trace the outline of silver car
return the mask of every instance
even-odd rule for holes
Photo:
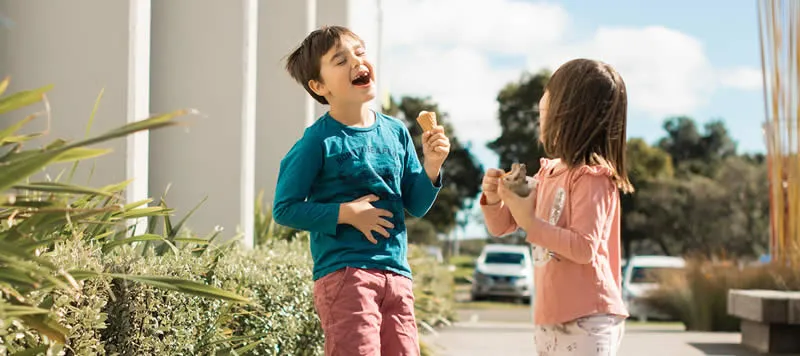
[[[659,256],[634,256],[628,262],[623,270],[622,293],[623,299],[627,307],[632,318],[636,318],[640,321],[646,321],[650,318],[665,320],[673,319],[675,316],[669,315],[648,306],[643,300],[651,292],[655,290],[659,287],[655,273],[662,271],[678,271],[686,267],[685,259],[679,257]]]
[[[533,289],[533,266],[529,245],[490,244],[485,246],[482,252],[476,261],[476,267],[474,272],[471,293],[472,300],[478,300],[488,297],[510,297],[529,304]]]

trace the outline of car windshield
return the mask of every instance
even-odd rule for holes
[[[631,279],[631,283],[658,283],[658,276],[664,273],[673,273],[679,270],[679,268],[673,267],[643,267],[634,267],[632,271]]]
[[[485,264],[522,264],[524,259],[524,255],[520,253],[506,252],[490,252],[486,254]]]

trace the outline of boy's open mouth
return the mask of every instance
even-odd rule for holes
[[[361,71],[356,78],[352,82],[353,85],[360,86],[368,85],[369,84],[371,80],[370,76],[370,72],[366,71]]]

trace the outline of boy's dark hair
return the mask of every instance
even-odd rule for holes
[[[340,26],[325,26],[310,33],[303,41],[298,48],[293,51],[288,57],[286,65],[286,69],[294,80],[300,83],[313,98],[322,104],[329,104],[327,100],[323,97],[318,95],[312,91],[308,84],[310,80],[321,81],[320,72],[321,62],[321,58],[332,48],[339,45],[342,38],[346,36],[351,37],[363,43],[363,40],[348,28]]]
[[[554,72],[545,88],[549,95],[547,111],[542,134],[542,141],[546,152],[553,157],[561,159],[568,167],[573,168],[583,165],[601,165],[610,168],[614,173],[612,178],[619,189],[627,194],[634,191],[627,174],[625,161],[626,151],[627,95],[624,81],[613,67],[603,62],[586,59],[575,59],[564,64]]]

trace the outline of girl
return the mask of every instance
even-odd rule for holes
[[[552,76],[539,103],[540,121],[540,140],[551,159],[542,159],[540,171],[530,181],[534,189],[528,197],[520,197],[503,186],[501,170],[491,169],[484,175],[481,205],[489,232],[495,236],[503,236],[522,228],[526,233],[528,243],[547,251],[537,262],[534,279],[536,288],[534,314],[536,347],[540,355],[616,355],[623,333],[624,322],[628,314],[621,297],[620,236],[620,192],[631,193],[633,188],[627,176],[625,166],[627,103],[625,84],[620,76],[610,65],[595,60],[577,59],[563,64]]]

